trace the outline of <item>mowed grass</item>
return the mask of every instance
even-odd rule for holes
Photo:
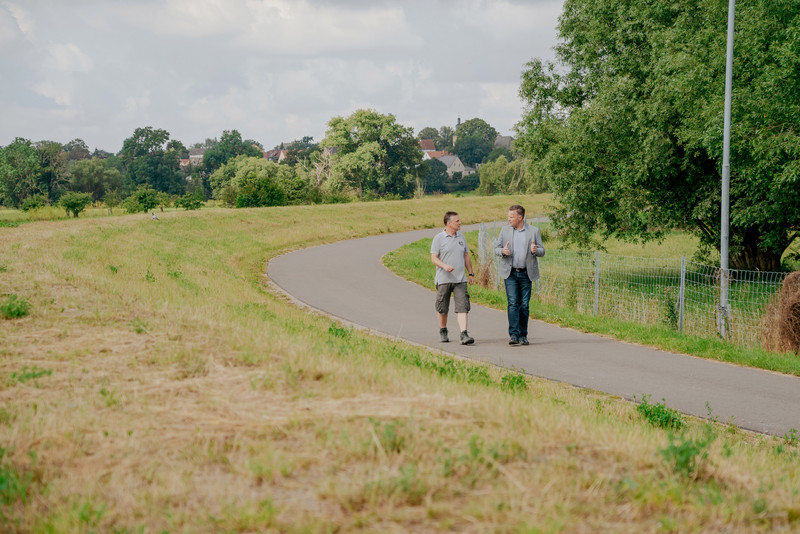
[[[619,399],[469,362],[353,330],[299,308],[273,290],[264,274],[269,258],[297,248],[376,233],[440,226],[444,210],[457,209],[466,223],[502,218],[511,202],[543,207],[548,197],[445,198],[326,206],[165,213],[157,223],[143,215],[35,223],[0,229],[0,300],[13,293],[31,304],[28,316],[0,321],[0,532],[421,532],[428,531],[505,532],[724,532],[798,528],[800,474],[797,436],[773,438],[691,420],[680,430],[662,430],[663,412],[649,419]]]

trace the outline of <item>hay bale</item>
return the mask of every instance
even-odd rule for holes
[[[762,327],[762,340],[765,348],[772,350],[800,352],[800,270],[791,273],[785,278],[780,291],[768,308],[764,318],[764,323]]]

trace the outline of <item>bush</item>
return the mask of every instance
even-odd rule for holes
[[[85,210],[86,206],[90,205],[93,201],[93,196],[89,193],[67,192],[60,198],[60,205],[65,208],[67,215],[71,213],[77,218],[81,212]]]
[[[175,207],[181,207],[187,210],[195,210],[201,208],[205,199],[202,190],[198,188],[194,193],[187,193],[175,201]]]
[[[20,207],[22,211],[28,211],[40,208],[45,206],[48,202],[46,197],[40,194],[36,194],[28,197],[23,201]]]
[[[30,305],[26,299],[18,297],[16,294],[11,294],[0,306],[0,312],[4,319],[10,319],[23,317],[28,315],[30,310]]]
[[[648,399],[649,395],[645,395],[642,400],[641,404],[637,405],[637,410],[641,416],[654,426],[666,429],[681,430],[685,424],[682,417],[676,410],[666,407],[664,398],[661,404],[649,404]]]
[[[130,213],[145,212],[152,210],[159,205],[160,201],[158,192],[150,187],[145,186],[141,186],[131,194],[123,203],[125,210]]]

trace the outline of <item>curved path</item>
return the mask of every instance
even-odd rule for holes
[[[458,330],[453,313],[449,317],[450,343],[440,343],[434,306],[434,292],[400,278],[384,267],[381,261],[383,255],[410,242],[435,235],[441,228],[369,237],[299,250],[273,259],[268,266],[268,275],[276,285],[291,297],[327,314],[373,331],[465,357],[521,371],[533,375],[629,398],[651,395],[651,403],[666,399],[666,405],[688,414],[707,418],[709,405],[714,417],[723,422],[731,422],[746,429],[782,436],[800,427],[800,378],[682,355],[616,341],[536,321],[530,323],[530,346],[508,346],[506,312],[473,305],[469,316],[469,332],[476,341],[474,345],[464,346],[453,342]]]

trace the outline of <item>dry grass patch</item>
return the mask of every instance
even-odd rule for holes
[[[269,257],[302,246],[378,232],[438,226],[445,209],[456,208],[467,223],[498,218],[516,198],[448,198],[336,206],[166,213],[157,223],[139,216],[30,224],[0,230],[1,294],[17,293],[32,303],[29,316],[0,322],[0,469],[1,529],[10,531],[111,532],[525,531],[569,532],[748,531],[798,527],[797,443],[714,428],[715,436],[698,468],[683,475],[659,453],[669,444],[666,432],[647,425],[630,405],[609,397],[461,361],[354,331],[299,309],[268,290],[263,274]],[[702,439],[706,426],[693,421],[677,440]],[[523,200],[530,210],[545,197]]]

